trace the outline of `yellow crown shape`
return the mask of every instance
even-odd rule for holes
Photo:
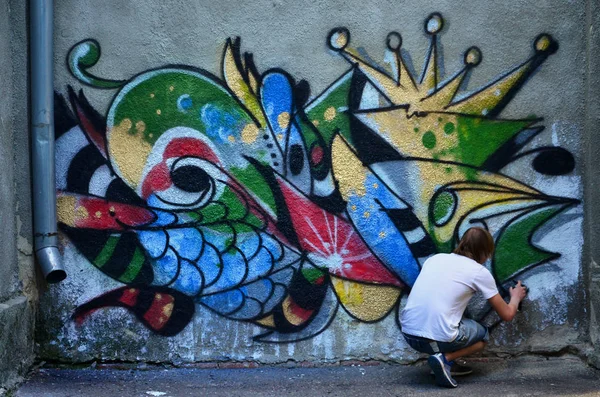
[[[393,54],[394,60],[391,73],[371,64],[362,58],[357,51],[348,47],[350,43],[350,32],[345,28],[336,28],[329,32],[328,44],[331,49],[337,52],[352,65],[356,65],[393,105],[406,106],[413,112],[444,111],[448,112],[491,117],[496,117],[510,101],[525,81],[549,55],[553,54],[558,48],[558,44],[550,34],[541,34],[536,37],[533,44],[534,53],[527,60],[475,91],[461,98],[456,97],[463,82],[475,67],[482,62],[482,54],[479,48],[474,46],[467,49],[464,53],[464,65],[460,70],[445,81],[440,81],[438,37],[444,26],[444,20],[440,13],[433,13],[426,18],[424,25],[425,32],[430,38],[430,44],[423,71],[419,79],[408,69],[401,53],[402,37],[398,32],[389,32],[386,42],[387,48]]]

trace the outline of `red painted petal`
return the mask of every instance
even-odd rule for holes
[[[175,298],[171,295],[167,294],[156,293],[153,298],[154,298],[150,306],[144,314],[143,317],[149,325],[151,329],[156,330],[162,329],[170,318],[173,311]]]
[[[174,138],[167,146],[163,154],[163,159],[176,158],[187,156],[192,156],[204,159],[218,165],[220,164],[218,157],[208,144],[199,139],[188,137]]]
[[[287,297],[283,304],[283,311],[286,318],[290,323],[297,326],[304,323],[310,319],[315,310],[313,309],[306,309],[297,304],[291,297]]]
[[[315,204],[281,177],[276,176],[283,196],[290,213],[294,229],[298,237],[302,249],[310,253],[310,258],[320,266],[326,266],[332,274],[355,281],[400,286],[404,285],[372,253],[350,223],[343,218],[330,213]]]
[[[106,151],[105,130],[105,125],[101,125],[97,121],[95,122],[92,120],[98,120],[100,117],[96,110],[91,106],[81,90],[79,98],[69,86],[69,96],[82,130],[83,130],[90,140],[100,152],[104,158],[108,158]]]
[[[163,191],[171,187],[172,183],[170,174],[169,169],[165,163],[161,162],[152,168],[148,173],[144,180],[142,187],[142,198],[147,199],[150,194],[159,191]]]
[[[151,211],[142,207],[116,202],[112,202],[102,198],[74,194],[60,193],[57,202],[59,221],[71,227],[101,230],[111,230],[120,231],[125,230],[130,227],[137,227],[149,224],[156,219],[156,215]]]
[[[123,287],[110,291],[91,300],[78,307],[73,315],[73,319],[81,326],[86,317],[98,309],[108,307],[124,307],[133,313],[146,327],[163,336],[173,336],[180,332],[191,320],[195,312],[194,302],[190,297],[177,291],[166,288],[148,286],[143,288],[131,287]]]

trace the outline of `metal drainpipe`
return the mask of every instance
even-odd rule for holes
[[[65,279],[67,275],[62,265],[58,249],[56,206],[55,169],[54,149],[55,141],[54,135],[53,72],[53,0],[30,0],[30,47],[31,89],[30,93],[31,113],[33,201],[34,247],[37,259],[46,280],[50,283],[56,283]]]

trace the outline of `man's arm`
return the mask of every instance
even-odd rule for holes
[[[526,288],[521,285],[521,281],[519,281],[515,287],[511,287],[509,290],[511,298],[509,303],[507,304],[499,294],[495,295],[488,300],[493,308],[498,314],[502,320],[507,321],[511,321],[514,317],[518,310],[518,306],[521,301],[527,294]]]

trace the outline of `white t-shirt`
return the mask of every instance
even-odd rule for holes
[[[470,299],[477,290],[482,292],[484,299],[489,299],[498,293],[495,281],[490,272],[484,266],[465,256],[454,254],[438,254],[431,257],[424,263],[420,273],[410,293],[406,304],[401,314],[402,331],[408,334],[442,342],[451,342],[458,336],[458,326]]]

